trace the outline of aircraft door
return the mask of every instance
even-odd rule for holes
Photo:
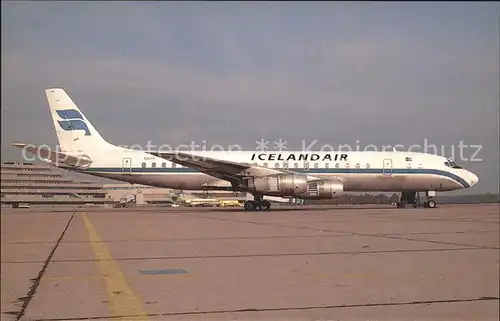
[[[383,164],[383,174],[387,176],[391,176],[392,174],[392,159],[384,159]]]
[[[127,174],[131,174],[132,169],[131,164],[131,158],[123,158],[122,161],[122,173]]]

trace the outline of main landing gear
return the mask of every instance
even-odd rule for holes
[[[256,211],[263,210],[267,211],[271,209],[271,204],[268,200],[264,200],[262,195],[254,194],[254,200],[249,200],[244,203],[244,207],[245,211]]]
[[[397,204],[397,208],[406,208],[411,207],[415,208],[417,207],[421,207],[422,205],[420,201],[420,193],[417,191],[413,191],[409,192],[402,192],[400,200]],[[436,208],[437,206],[435,199],[435,191],[427,191],[426,194],[426,199],[423,204],[423,208]]]

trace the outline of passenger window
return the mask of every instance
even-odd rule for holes
[[[146,163],[144,162],[140,165],[144,168],[146,167]]]
[[[309,169],[309,164],[310,163],[306,162],[304,164],[304,170],[308,171]]]
[[[318,163],[314,163],[314,168],[318,168]]]
[[[166,167],[166,163],[164,162],[161,164],[162,168],[165,168]]]
[[[175,168],[177,164],[172,162],[172,168]]]
[[[269,165],[267,163],[263,163],[263,166],[266,167]]]
[[[356,163],[356,168],[360,168],[360,164],[358,163]]]
[[[370,164],[368,163],[366,163],[366,168],[369,169],[370,168]]]
[[[329,163],[325,163],[324,167],[327,168],[329,168]]]
[[[298,163],[294,163],[294,167],[297,168],[299,167]]]
[[[288,162],[284,162],[283,165],[283,169],[288,169]]]
[[[350,163],[346,163],[346,168],[350,168]]]
[[[156,167],[156,163],[154,161],[152,164],[152,168],[155,168]]]
[[[335,168],[339,168],[340,167],[338,162],[337,164],[336,162],[335,167]]]
[[[275,168],[279,168],[279,163],[275,163]]]

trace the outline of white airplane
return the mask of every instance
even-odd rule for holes
[[[14,145],[35,154],[40,158],[59,167],[79,172],[130,183],[185,190],[231,190],[251,193],[255,199],[245,201],[244,207],[247,211],[268,210],[272,204],[263,196],[291,197],[303,199],[333,199],[345,192],[402,192],[400,204],[413,204],[421,191],[427,193],[425,207],[432,208],[437,206],[434,197],[436,191],[449,191],[468,188],[478,182],[478,177],[445,157],[424,153],[387,151],[383,152],[316,152],[308,151],[266,152],[246,151],[226,152],[220,151],[172,152],[132,150],[113,145],[105,141],[63,89],[54,88],[45,90],[61,151],[53,151],[44,147],[18,143]]]

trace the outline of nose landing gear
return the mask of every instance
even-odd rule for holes
[[[436,202],[432,199],[430,199],[426,201],[425,200],[424,207],[429,208],[435,208],[436,206]]]
[[[435,199],[435,195],[436,195],[435,191],[430,191],[426,192],[426,199],[422,205],[420,199],[420,193],[417,191],[412,191],[410,192],[402,192],[400,200],[397,204],[397,208],[406,208],[410,207],[415,208],[419,207],[430,208],[436,208],[437,206]]]

